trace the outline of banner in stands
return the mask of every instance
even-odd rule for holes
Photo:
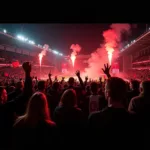
[[[7,77],[10,75],[6,72],[4,72],[4,76]]]
[[[20,65],[18,60],[12,62],[12,67],[15,68],[19,67],[19,65]]]
[[[114,62],[116,63],[113,63],[112,67],[111,65],[112,73],[115,74],[119,73],[119,66],[118,62]]]
[[[68,64],[64,63],[62,65],[62,73],[67,73],[68,69],[67,71],[67,65]]]

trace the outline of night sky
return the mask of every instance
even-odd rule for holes
[[[109,29],[110,24],[25,24],[21,23],[23,24],[0,24],[0,28],[5,28],[7,31],[16,35],[21,34],[27,37],[32,40],[37,44],[42,44],[40,45],[48,44],[51,48],[59,51],[68,56],[71,52],[70,47],[71,44],[77,44],[81,45],[82,49],[80,53],[81,54],[89,54],[98,48],[103,41],[103,39],[102,35],[103,31]],[[132,34],[129,36],[125,36],[124,35],[123,40],[130,41],[134,39],[143,33],[146,29],[146,24],[132,24],[132,29],[131,27]]]

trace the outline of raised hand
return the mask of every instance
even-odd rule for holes
[[[88,76],[87,77],[86,75],[85,80],[88,81]]]
[[[48,75],[49,78],[52,76],[51,69]]]
[[[50,72],[48,75],[49,79],[52,75]]]
[[[101,82],[102,81],[102,77],[99,77],[99,81]]]
[[[111,66],[108,65],[108,63],[105,65],[104,63],[104,68],[102,68],[102,70],[104,73],[105,74],[108,76],[109,74],[110,76],[110,70]]]
[[[80,77],[80,71],[78,69],[75,74],[79,77]]]
[[[30,73],[31,71],[31,63],[29,62],[24,62],[22,66],[24,70],[26,73]]]
[[[55,76],[55,81],[57,81],[57,76]]]

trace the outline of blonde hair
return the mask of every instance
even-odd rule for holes
[[[47,99],[45,95],[41,92],[36,92],[36,93],[32,95],[29,101],[27,106],[26,113],[22,116],[21,116],[17,119],[15,124],[19,123],[20,121],[24,121],[26,123],[30,125],[34,125],[40,121],[46,121],[50,120],[50,115],[48,105]]]

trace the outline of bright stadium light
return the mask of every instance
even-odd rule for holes
[[[59,54],[58,51],[54,50],[53,49],[53,53],[58,54]]]
[[[61,53],[58,54],[61,56],[63,56],[63,54]]]
[[[7,33],[7,30],[5,29],[2,31],[5,33]]]
[[[29,41],[29,45],[30,44],[34,45],[36,43],[33,41]]]
[[[26,41],[24,42],[28,41],[28,38],[25,38],[25,37],[21,35],[17,35],[17,38],[22,41]]]
[[[42,45],[38,44],[38,47],[42,48]]]

